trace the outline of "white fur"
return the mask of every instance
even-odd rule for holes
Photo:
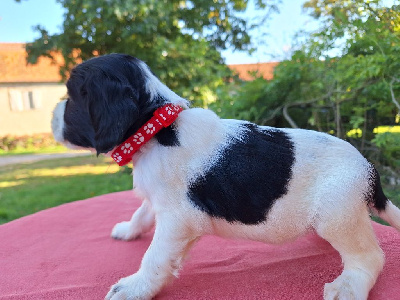
[[[51,124],[53,135],[56,141],[60,143],[65,143],[63,134],[64,126],[64,114],[66,106],[67,100],[63,100],[58,103],[53,111],[53,117],[51,123]]]
[[[140,62],[139,65],[143,72],[143,73],[147,80],[146,83],[146,89],[150,96],[150,100],[153,100],[157,95],[161,95],[171,103],[181,106],[188,109],[188,101],[185,99],[179,96],[162,83],[151,71],[147,65],[143,62]]]
[[[400,231],[400,210],[398,210],[396,206],[393,203],[389,202],[385,211],[384,211],[377,213],[378,216],[383,219],[387,221],[390,225],[394,227],[399,231]]]
[[[150,201],[157,220],[156,232],[152,243],[145,255],[140,270],[136,274],[122,280],[113,286],[106,299],[149,299],[158,293],[171,276],[176,274],[188,250],[196,239],[205,234],[215,234],[226,237],[244,238],[271,243],[280,243],[292,240],[309,231],[315,231],[322,237],[329,241],[341,254],[344,264],[343,273],[332,283],[325,285],[324,299],[366,299],[383,265],[383,255],[374,235],[369,219],[367,206],[363,200],[364,194],[368,188],[367,180],[360,177],[370,165],[350,144],[327,135],[311,131],[286,129],[295,144],[295,163],[288,193],[276,202],[268,214],[267,221],[257,225],[244,225],[240,223],[229,223],[222,219],[213,218],[193,206],[186,195],[189,186],[193,179],[207,171],[215,162],[222,149],[235,139],[240,139],[241,131],[238,126],[241,122],[233,120],[221,120],[211,111],[200,109],[190,109],[182,112],[178,118],[176,125],[178,129],[181,147],[163,147],[153,141],[146,145],[135,157],[134,182],[138,194]],[[140,208],[133,216],[129,224],[117,225],[113,230],[113,237],[128,239],[140,235],[141,228],[149,229],[148,225],[142,226],[143,210],[150,214],[150,210]],[[389,211],[398,213],[398,208],[391,208]],[[143,206],[148,206],[146,199]]]

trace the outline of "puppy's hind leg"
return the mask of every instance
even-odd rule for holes
[[[368,215],[366,207],[361,207],[350,215],[335,218],[331,218],[325,222],[320,224],[316,228],[317,232],[321,237],[325,239],[340,253],[343,262],[344,268],[340,276],[331,283],[325,284],[324,295],[324,300],[366,300],[370,291],[383,267],[384,261],[384,256],[382,251],[379,246],[372,228],[371,222]]]
[[[137,239],[140,235],[145,233],[152,229],[154,225],[155,221],[155,216],[150,203],[148,200],[144,200],[142,204],[134,213],[130,221],[126,221],[116,224],[113,229],[111,234],[112,238],[116,239],[127,240]]]

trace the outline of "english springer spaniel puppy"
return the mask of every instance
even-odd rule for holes
[[[281,243],[293,240],[307,232],[314,232],[329,242],[341,255],[344,266],[343,273],[332,282],[325,284],[324,299],[366,299],[384,265],[384,255],[378,244],[370,222],[369,212],[383,219],[400,231],[400,210],[389,201],[382,191],[379,175],[374,167],[351,144],[327,134],[301,129],[280,129],[256,125],[245,121],[221,119],[209,109],[189,108],[188,101],[180,97],[159,81],[145,63],[136,58],[121,54],[111,54],[90,59],[74,68],[67,83],[69,97],[55,107],[52,123],[52,129],[56,140],[72,148],[88,148],[100,154],[109,154],[120,166],[133,160],[135,191],[144,201],[130,220],[115,225],[111,234],[114,239],[132,240],[156,226],[153,241],[144,256],[138,272],[122,279],[111,288],[105,299],[152,299],[172,277],[177,276],[186,255],[198,239],[205,234],[214,234],[229,238],[249,239],[269,243]]]

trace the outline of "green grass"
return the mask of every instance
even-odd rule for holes
[[[91,156],[48,160],[25,164],[19,164],[0,167],[0,224],[51,207],[70,202],[112,192],[127,190],[132,189],[132,182],[131,169],[127,168],[120,168],[108,158]],[[400,186],[392,186],[386,185],[384,188],[387,195],[396,206],[400,207]]]
[[[132,189],[132,177],[128,168],[121,168],[114,163],[108,158],[91,156],[48,160],[26,164],[19,164],[0,167],[0,224],[51,207],[72,201],[79,200],[107,193]]]

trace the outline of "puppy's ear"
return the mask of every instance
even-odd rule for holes
[[[125,136],[128,130],[139,116],[138,97],[138,92],[134,90],[131,86],[125,85],[118,81],[108,78],[99,81],[93,80],[81,89],[81,93],[88,101],[88,110],[95,134],[95,147],[98,156],[101,153],[107,153],[120,144],[125,140]]]

